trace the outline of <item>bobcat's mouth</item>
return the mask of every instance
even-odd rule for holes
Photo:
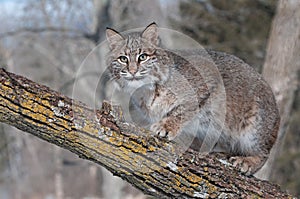
[[[127,76],[123,78],[129,81],[136,81],[141,80],[145,77],[141,76],[133,76],[129,77]]]

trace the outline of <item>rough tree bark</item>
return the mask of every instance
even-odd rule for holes
[[[177,155],[178,146],[171,142],[167,143],[165,140],[156,138],[147,131],[122,121],[121,110],[113,107],[107,103],[103,103],[103,108],[99,110],[94,110],[79,102],[62,95],[46,87],[33,82],[23,77],[7,72],[0,68],[0,121],[9,124],[34,135],[48,142],[55,144],[78,154],[81,158],[90,160],[106,168],[116,175],[127,181],[147,194],[162,198],[293,198],[277,186],[261,180],[241,174],[226,161],[227,156],[220,154],[203,155],[188,149],[183,153]]]

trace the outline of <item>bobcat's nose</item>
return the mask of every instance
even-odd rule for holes
[[[131,75],[135,75],[137,72],[138,68],[136,67],[129,67],[129,72]]]

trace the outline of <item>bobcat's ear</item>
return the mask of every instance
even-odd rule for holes
[[[106,28],[106,37],[109,44],[109,46],[112,50],[113,49],[117,46],[121,44],[120,43],[124,40],[124,38],[120,33],[115,30],[110,28]]]
[[[144,29],[144,30],[141,35],[142,37],[143,38],[147,40],[152,44],[156,46],[160,45],[159,44],[158,29],[158,28],[156,23],[154,22],[150,24]]]

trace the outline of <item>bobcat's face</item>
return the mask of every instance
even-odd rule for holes
[[[129,35],[124,41],[125,45],[117,46],[115,50],[111,52],[111,55],[109,69],[113,77],[117,82],[121,84],[120,86],[122,87],[126,85],[130,87],[138,87],[144,84],[152,83],[159,80],[156,74],[158,63],[155,48],[145,48],[145,45],[141,38],[134,38],[133,35]]]
[[[112,79],[116,81],[121,88],[137,88],[142,86],[146,84],[153,84],[157,82],[164,81],[168,73],[168,69],[161,60],[162,55],[162,50],[158,46],[157,29],[155,24],[151,24],[141,33],[131,33],[125,36],[125,37],[115,31],[111,29],[107,29],[107,39],[109,43],[111,51],[109,55],[108,64],[109,69]]]

